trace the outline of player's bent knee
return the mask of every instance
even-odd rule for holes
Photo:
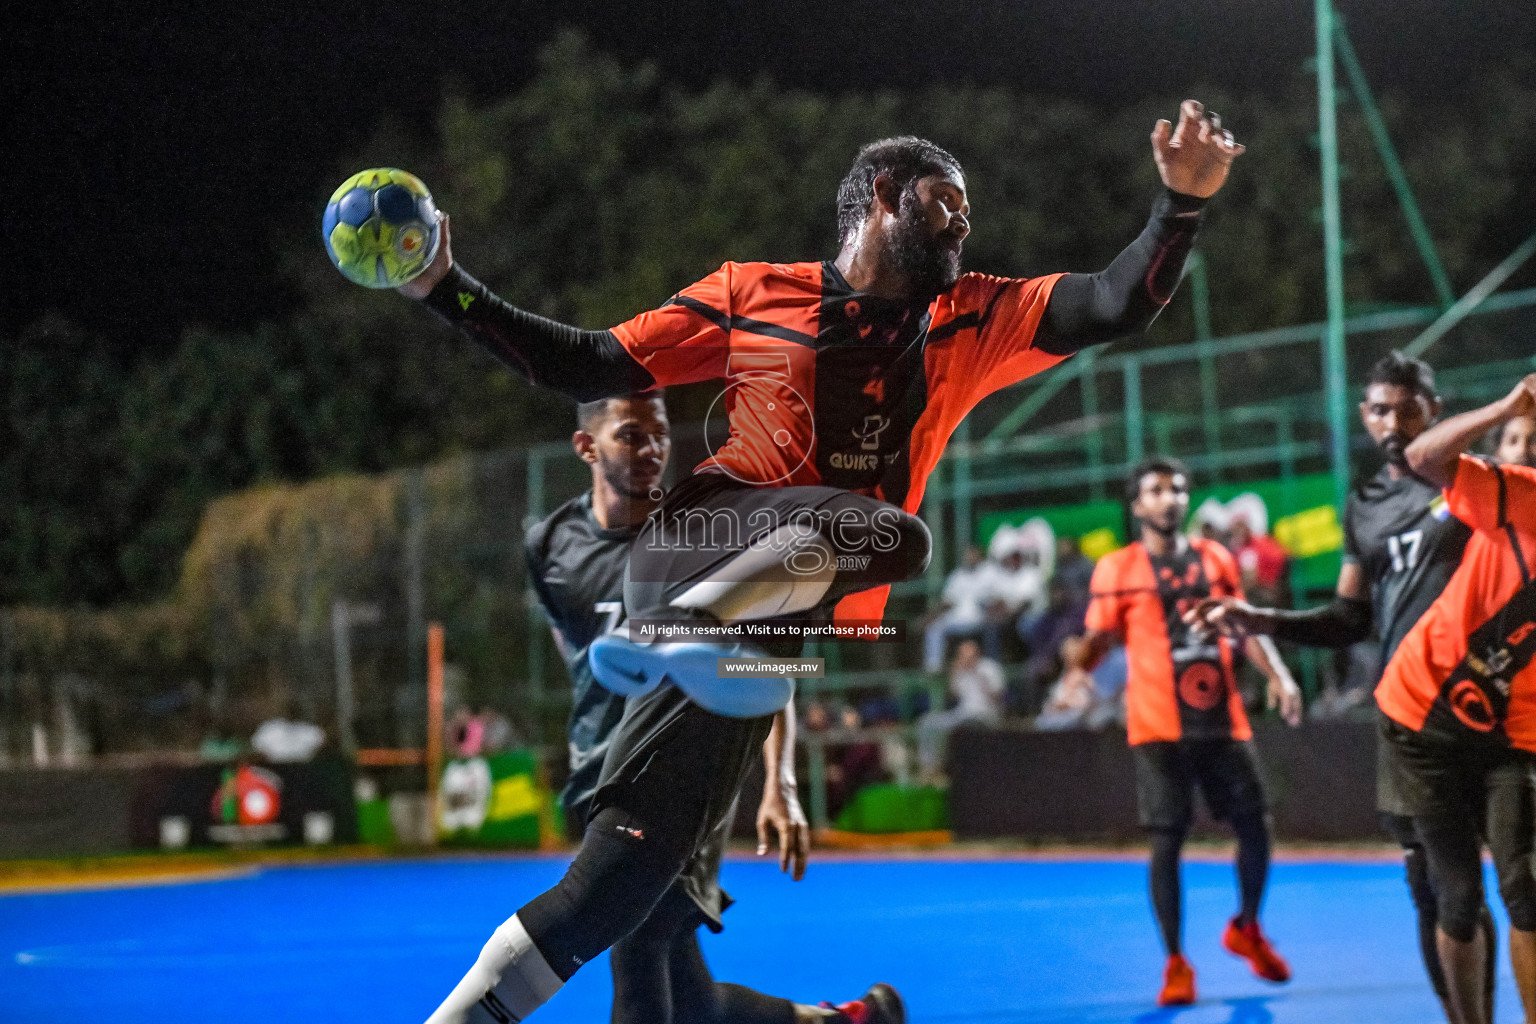
[[[1438,899],[1438,926],[1447,935],[1458,942],[1471,942],[1477,933],[1483,906],[1483,897],[1480,887],[1462,882],[1443,886]]]
[[[1509,916],[1511,927],[1523,931],[1536,931],[1536,877],[1531,873],[1528,859],[1523,868],[1515,868],[1509,877],[1500,876],[1500,894]]]
[[[556,973],[566,980],[582,965],[640,927],[678,875],[690,851],[666,840],[666,836],[630,826],[627,815],[615,808],[605,808],[591,820],[578,855],[559,883],[518,911],[533,940]]]

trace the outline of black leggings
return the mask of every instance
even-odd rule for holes
[[[1188,832],[1186,828],[1153,828],[1152,833],[1152,854],[1150,866],[1150,884],[1154,909],[1166,950],[1171,955],[1181,952],[1182,908],[1182,893],[1180,877],[1180,854]],[[1236,864],[1240,894],[1239,922],[1244,923],[1256,920],[1262,903],[1270,859],[1270,835],[1266,816],[1261,809],[1230,813],[1229,820],[1238,840]]]
[[[1536,840],[1536,815],[1530,783],[1520,765],[1488,772],[1481,808],[1469,803],[1440,807],[1430,813],[1414,816],[1415,829],[1426,853],[1430,880],[1436,898],[1439,929],[1458,942],[1470,942],[1475,936],[1485,900],[1481,853],[1484,838],[1495,863],[1501,896],[1513,928],[1522,931],[1536,931],[1536,874],[1531,861]]]
[[[614,944],[610,954],[614,988],[612,1024],[794,1024],[795,1010],[793,1003],[737,985],[715,982],[697,941],[697,929],[705,918],[681,886],[672,886],[638,929]]]

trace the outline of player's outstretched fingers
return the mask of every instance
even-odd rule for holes
[[[1181,104],[1179,121],[1173,133],[1171,145],[1176,148],[1190,143],[1196,138],[1203,122],[1203,106],[1197,100],[1187,99]]]
[[[805,876],[810,853],[811,838],[808,824],[804,822],[797,822],[794,827],[795,837],[793,856],[793,879],[800,882]]]
[[[1182,618],[1187,625],[1213,625],[1217,614],[1223,609],[1220,600],[1213,598],[1205,598],[1184,612]]]
[[[760,813],[756,820],[757,840],[756,854],[761,857],[767,853],[769,846],[769,831],[770,817],[766,814]]]

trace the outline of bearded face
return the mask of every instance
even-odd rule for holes
[[[921,294],[936,294],[953,285],[960,275],[962,239],[944,230],[935,231],[915,189],[909,186],[902,192],[896,228],[886,237],[884,254],[891,264],[908,276],[914,290]]]

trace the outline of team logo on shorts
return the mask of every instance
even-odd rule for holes
[[[1468,728],[1480,732],[1491,732],[1497,724],[1497,719],[1489,698],[1475,682],[1464,679],[1456,684],[1447,695],[1448,704],[1459,721]]]
[[[1178,682],[1178,690],[1181,701],[1200,711],[1209,711],[1216,707],[1223,697],[1225,689],[1221,672],[1216,666],[1205,662],[1199,662],[1188,667],[1180,676]]]

